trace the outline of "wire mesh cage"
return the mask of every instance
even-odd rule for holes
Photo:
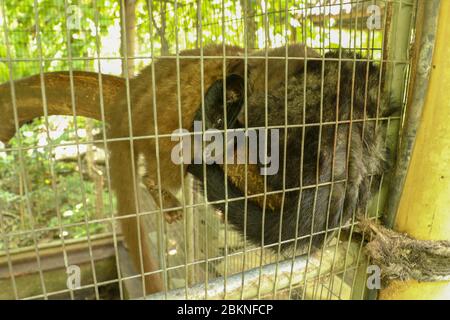
[[[389,164],[395,156],[410,77],[409,47],[414,40],[416,0],[221,0],[207,1],[71,0],[0,1],[0,111],[0,231],[0,299],[69,299],[188,298],[366,299],[373,292],[365,284],[370,261],[364,254],[364,237],[358,231],[358,216],[378,220],[384,212],[389,195]],[[259,136],[254,141],[260,150],[278,152],[279,166],[274,174],[258,174],[259,169],[270,170],[269,153],[265,151],[260,163],[234,163],[239,148],[226,146],[232,133],[245,133],[243,158],[249,160],[252,128]],[[202,140],[208,128],[225,134],[222,149],[223,163],[193,162],[212,139]],[[173,145],[181,146],[182,162],[173,163]],[[188,143],[200,134],[200,152]],[[194,120],[203,120],[199,131],[192,132]]]

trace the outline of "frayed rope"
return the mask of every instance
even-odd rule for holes
[[[412,238],[405,234],[399,233],[384,227],[372,221],[363,219],[359,225],[368,237],[369,241],[365,248],[367,253],[372,259],[373,263],[378,265],[382,271],[382,280],[392,279],[406,280],[413,279],[419,281],[437,281],[450,280],[450,241],[417,240]]]

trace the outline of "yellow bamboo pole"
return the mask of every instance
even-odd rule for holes
[[[441,1],[441,3],[433,62],[433,67],[422,117],[403,190],[395,223],[395,230],[404,232],[417,239],[428,240],[450,240],[450,47],[448,43],[450,36],[450,0]],[[380,299],[450,299],[450,281],[437,282],[395,281],[380,292]]]

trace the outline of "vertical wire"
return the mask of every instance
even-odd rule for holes
[[[353,56],[352,83],[350,104],[349,125],[347,142],[346,163],[345,171],[346,175],[344,184],[345,186],[344,190],[344,194],[348,193],[347,192],[348,182],[349,176],[348,176],[351,146],[352,142],[353,122],[354,98],[355,93],[356,67],[357,58],[356,55],[357,50],[355,49],[353,52]],[[332,265],[330,271],[330,278],[328,287],[329,287],[327,298],[330,299],[332,294],[333,286],[333,276],[335,275],[334,271],[336,263],[336,257],[339,246],[339,241],[337,241],[335,246],[335,250],[333,256]],[[339,240],[343,225],[343,217],[341,216],[340,218],[338,230],[336,238]],[[357,30],[358,20],[358,15],[356,12],[355,17],[355,28]],[[352,212],[352,219],[351,226],[355,223],[354,213],[355,209]],[[356,48],[356,41],[357,33],[355,29],[355,40],[354,44]],[[348,242],[346,254],[346,258],[349,248],[350,242]],[[344,270],[346,265],[344,261]],[[357,3],[361,0],[356,0]],[[344,207],[345,209],[345,202]]]
[[[4,226],[3,217],[4,216],[3,212],[0,211],[0,224],[1,236],[3,239],[4,245],[4,249],[6,254],[8,267],[8,270],[10,274],[11,281],[11,285],[13,290],[14,297],[17,301],[19,299],[16,281],[13,268],[10,251],[9,246],[9,237],[7,232],[3,230]],[[1,2],[1,6],[2,10],[0,11],[0,15],[3,19],[3,21],[6,21],[6,10],[4,6],[3,0]],[[20,177],[18,178],[24,180],[24,178],[19,171]],[[20,201],[23,202],[22,198]],[[21,134],[17,134],[18,136]]]
[[[358,252],[355,264],[355,269],[354,278],[353,276],[350,292],[350,296],[352,299],[353,295],[353,292],[358,272],[358,266],[360,266],[360,260],[363,246],[364,242],[364,236],[362,236],[362,238],[360,242],[360,246]],[[355,30],[357,27],[358,15],[356,13],[355,18]],[[354,42],[353,47],[357,46],[356,45],[356,39],[354,39]],[[353,226],[351,226],[351,229],[350,231],[352,234],[353,230]],[[353,11],[352,9],[351,14],[351,18],[352,20]],[[380,68],[380,70],[380,78],[381,80],[381,75],[382,73]],[[385,16],[385,21],[386,19],[386,14]],[[352,38],[350,34],[350,39]],[[356,33],[356,29],[355,31],[355,35]],[[377,112],[377,116],[378,118],[378,114]],[[355,51],[356,49],[352,50]],[[377,111],[378,113],[378,108]]]
[[[264,93],[265,113],[264,136],[265,134],[264,145],[264,165],[267,161],[267,151],[268,143],[267,145],[268,129],[268,33],[269,31],[267,11],[267,0],[264,3],[264,8],[260,7],[263,12],[262,17],[264,20],[265,42],[264,40],[265,49],[265,56],[264,60],[265,66]],[[263,203],[262,214],[261,247],[260,254],[259,271],[259,275],[257,295],[258,299],[261,299],[261,287],[262,269],[263,265],[265,244],[264,245],[265,223],[266,208],[267,194],[267,175],[264,175]]]
[[[313,0],[305,0],[308,5],[305,5],[305,15],[304,13],[305,20],[306,22],[306,17],[308,17],[312,16],[312,1],[315,1]],[[309,34],[313,35],[313,26],[312,19],[309,24]],[[310,39],[310,47],[314,49],[316,49],[313,45],[312,38],[308,38]],[[305,31],[305,41],[307,45],[308,36],[307,38],[307,34]],[[310,10],[310,14],[308,15],[306,14],[307,10],[308,7]]]
[[[196,0],[195,4],[196,12],[196,25],[195,23],[196,29],[196,49],[199,49],[200,47],[200,36],[201,38],[200,27],[199,22],[200,22],[202,18],[201,9],[201,0]]]
[[[408,57],[408,67],[405,73],[405,75],[408,80],[403,90],[402,112],[403,113],[408,93],[410,84],[411,83],[410,79],[411,73],[411,57],[407,51]],[[410,21],[409,35],[410,39],[414,29],[415,23],[416,25],[417,13],[417,1],[413,1],[408,4],[413,6],[413,17]],[[375,219],[380,218],[379,214],[380,198],[378,198],[377,205],[376,215]],[[380,99],[381,96],[381,81],[379,84],[378,93]],[[385,147],[387,146],[387,136],[388,130],[386,130]],[[379,187],[379,192],[381,192],[381,181]],[[387,121],[390,123],[390,117]],[[398,134],[400,140],[400,131]],[[383,66],[383,63],[380,64]],[[384,175],[381,177],[384,178]],[[386,21],[385,23],[384,25],[386,25]],[[378,104],[380,103],[378,100]],[[378,121],[376,124],[378,125]],[[378,113],[378,108],[377,111]]]
[[[145,278],[145,270],[143,262],[143,255],[141,239],[144,237],[145,241],[148,234],[142,235],[141,233],[140,222],[140,206],[138,196],[138,180],[136,176],[136,166],[135,159],[137,158],[134,153],[134,142],[133,129],[132,116],[131,103],[130,82],[130,78],[128,70],[128,62],[127,33],[124,27],[126,24],[125,0],[121,0],[120,7],[120,14],[122,17],[122,21],[121,34],[123,38],[121,40],[123,44],[123,55],[122,59],[123,65],[122,69],[125,70],[126,97],[128,120],[129,135],[128,139],[130,143],[130,151],[133,187],[136,212],[130,213],[131,215],[136,214],[136,219],[138,244],[138,248],[140,259],[141,277],[143,289],[143,296],[146,297]]]
[[[11,95],[13,107],[14,121],[16,132],[19,132],[19,127],[20,129],[15,89],[13,72],[13,59],[11,56],[9,39],[8,35],[9,31],[7,26],[6,5],[4,1],[2,0],[2,13],[4,17],[3,22],[4,34],[6,51],[9,73],[9,78],[11,91]],[[29,191],[26,183],[23,184],[26,198],[26,205],[30,220],[31,232],[33,239],[34,250],[36,255],[37,266],[44,299],[47,300],[48,296],[43,275],[38,246],[35,228],[35,224],[31,207],[31,202],[29,196]],[[20,133],[17,134],[18,142],[19,163],[21,175],[26,182],[27,178],[27,172],[25,169],[21,139]]]
[[[362,122],[361,136],[361,140],[364,144],[365,127],[366,123],[367,112],[368,88],[369,76],[371,52],[374,50],[370,50],[370,31],[369,29],[367,39],[368,39],[367,50],[366,69],[366,73],[364,99],[364,109],[363,116],[364,118]],[[344,269],[342,273],[342,278],[345,279],[345,275],[347,270],[347,261],[348,255],[350,248],[350,242],[352,238],[354,227],[356,223],[354,215],[352,221],[350,228],[350,238],[348,242],[347,248],[344,260]],[[373,178],[372,174],[369,179],[370,180],[369,185],[368,192],[370,192],[372,184]],[[367,203],[364,209],[365,213],[365,217],[367,217],[368,204]],[[343,286],[343,281],[341,284],[339,291],[339,295],[341,295]],[[331,286],[332,288],[334,284],[332,282]],[[376,119],[378,116],[377,112]]]
[[[284,79],[285,83],[284,98],[284,127],[283,160],[282,195],[280,210],[279,228],[278,243],[275,272],[273,292],[273,299],[276,296],[278,275],[279,263],[281,252],[282,231],[283,225],[283,221],[285,201],[286,177],[286,160],[288,133],[288,97],[288,69],[289,59],[288,55],[289,43],[289,39],[287,34],[288,26],[288,0],[286,0],[285,5],[285,58],[285,75]],[[295,252],[293,252],[293,256],[295,256]],[[281,12],[281,6],[280,9]]]
[[[321,279],[320,272],[322,263],[323,255],[327,238],[328,225],[329,215],[329,208],[333,186],[333,164],[332,166],[332,171],[331,175],[330,188],[329,200],[327,205],[326,228],[324,232],[324,239],[321,252],[320,254],[318,270],[318,274],[317,278],[313,281],[312,296],[312,300],[315,300],[316,290],[320,285],[320,277]],[[321,42],[323,45],[322,51],[322,55],[325,55],[325,44],[324,44],[326,37],[326,32],[325,19],[323,20],[321,19],[322,15],[325,16],[326,12],[325,7],[328,5],[330,10],[331,9],[331,2],[324,2],[319,4],[321,13],[320,18],[321,23],[322,23],[321,27],[323,28],[323,37],[321,37]],[[332,165],[334,162],[334,150],[333,148],[332,161]],[[327,49],[331,49],[331,40],[329,44]],[[340,75],[338,72],[338,84],[340,79]],[[330,30],[328,27],[328,37],[330,34]],[[337,95],[337,102],[339,99],[339,92]],[[331,15],[331,10],[329,11],[329,18]],[[322,290],[324,286],[322,284],[321,289]],[[322,230],[317,233],[322,233]],[[315,233],[313,231],[312,235]],[[338,63],[340,64],[340,60]],[[336,124],[337,127],[337,121]]]
[[[321,59],[322,63],[321,68],[321,76],[320,111],[319,118],[320,116],[319,127],[319,132],[317,152],[316,161],[316,168],[315,172],[316,178],[316,183],[314,189],[314,196],[312,212],[311,227],[310,240],[308,245],[308,249],[307,253],[308,257],[305,267],[305,272],[303,288],[304,288],[302,295],[302,300],[306,299],[305,298],[306,292],[308,279],[307,278],[307,272],[308,270],[312,247],[312,242],[314,235],[314,226],[316,210],[317,199],[317,195],[319,187],[320,177],[320,155],[322,136],[323,110],[324,98],[323,100],[324,92],[324,87],[325,65],[326,61],[324,57],[324,46],[321,50]]]
[[[78,134],[78,127],[76,115],[76,109],[75,92],[73,75],[72,54],[72,50],[70,37],[71,37],[67,16],[68,8],[67,4],[67,0],[64,0],[64,14],[66,22],[66,31],[68,54],[68,60],[70,81],[71,99],[72,108],[74,125],[75,133],[75,141],[77,149],[77,162],[79,170],[80,185],[80,189],[82,197],[82,201],[84,210],[84,219],[86,231],[87,236],[88,248],[94,283],[95,295],[97,300],[99,300],[99,296],[96,273],[94,260],[92,250],[92,245],[90,237],[89,224],[89,219],[86,213],[87,209],[87,202],[82,173],[82,165],[79,147],[80,146]]]
[[[200,61],[200,77],[201,101],[202,123],[202,154],[205,149],[205,143],[204,134],[206,130],[205,123],[205,104],[204,73],[204,57],[203,34],[203,23],[202,8],[202,4],[201,0],[198,0],[197,6],[200,6],[199,13],[199,20],[198,25],[199,29],[199,37]],[[206,163],[207,162],[203,161],[204,157],[202,155],[203,180],[203,190],[204,208],[205,230],[204,234],[205,256],[205,299],[208,299],[208,290],[209,268],[209,264],[208,257],[209,253],[208,240],[208,235],[209,233],[207,228],[208,212],[207,181],[207,176]]]
[[[321,278],[320,272],[323,260],[324,251],[327,243],[328,229],[329,225],[329,213],[331,202],[331,196],[333,191],[334,183],[334,170],[335,148],[335,141],[333,145],[332,164],[331,173],[330,188],[330,192],[328,198],[326,220],[324,234],[324,238],[321,250],[318,269],[318,275],[317,280],[313,283],[312,298],[314,300],[318,291],[319,291],[318,287],[320,286],[320,293],[319,297],[321,297],[325,285],[319,283]],[[331,24],[329,21],[328,26],[328,36],[329,44],[327,49],[332,51],[331,36]],[[331,19],[331,9],[333,4],[330,2],[328,2],[329,9],[328,18]],[[340,61],[338,61],[339,66],[338,67],[339,70],[338,75],[338,85],[339,87],[340,75]],[[336,140],[337,129],[338,123],[336,119],[335,130],[335,140]],[[339,42],[341,46],[341,34],[339,34]],[[338,88],[337,97],[337,102],[339,99],[339,90]],[[336,110],[336,111],[338,115],[338,110]],[[338,103],[337,106],[338,109]]]
[[[181,92],[180,75],[180,59],[179,50],[178,27],[178,16],[177,7],[178,1],[176,0],[174,2],[174,21],[175,27],[176,61],[176,67],[177,97],[178,117],[179,129],[181,130],[183,125],[182,122]],[[187,230],[186,223],[186,202],[185,195],[184,172],[184,164],[180,164],[181,189],[183,213],[183,225],[185,234],[184,236],[184,240],[186,239]],[[187,254],[187,243],[188,242],[184,241],[185,250],[185,292],[186,300],[188,297],[188,286],[187,282],[188,276],[188,267]],[[181,154],[183,154],[183,144],[181,144]]]
[[[328,3],[329,7],[328,20],[329,18],[328,25],[328,38],[329,44],[328,49],[331,50],[332,48],[331,37],[331,17],[332,5],[334,5],[330,2]],[[342,15],[341,16],[342,8],[342,1],[343,0],[339,1],[340,5],[340,18]],[[341,48],[341,39],[340,37],[339,40],[339,45]],[[336,5],[336,4],[337,3],[333,4]],[[341,35],[339,36],[341,37]]]
[[[102,76],[101,59],[100,39],[99,14],[97,4],[97,0],[93,0],[94,15],[95,33],[96,44],[97,62],[98,71],[99,91],[100,113],[101,111],[102,135],[103,146],[106,155],[109,155],[106,134],[106,121],[104,104]],[[120,299],[124,300],[123,283],[119,258],[118,243],[116,228],[117,221],[114,214],[112,189],[110,171],[109,157],[105,155],[105,162],[108,191],[109,204],[110,218],[113,236],[113,241],[118,282]]]
[[[226,86],[226,81],[225,81],[227,72],[226,67],[226,55],[225,32],[225,17],[224,13],[225,9],[224,4],[224,0],[222,0],[221,3],[222,39],[222,56],[223,84],[223,93],[224,121],[224,138],[225,142],[224,155],[224,174],[225,196],[225,210],[224,214],[225,230],[225,234],[224,238],[225,242],[224,253],[224,296],[226,299],[227,291],[228,265],[228,178],[227,169],[228,165],[227,162],[228,154],[226,145],[227,139],[227,125]]]
[[[158,187],[159,207],[159,224],[158,229],[162,231],[165,223],[163,209],[162,195],[161,178],[160,166],[159,151],[159,139],[158,116],[157,110],[156,91],[155,61],[153,41],[151,41],[150,44],[151,55],[152,59],[150,67],[151,69],[151,76],[152,82],[151,86],[152,92],[153,118],[155,141],[156,164],[157,166],[157,183]],[[161,248],[160,252],[161,256],[161,267],[163,275],[163,279],[165,299],[167,299],[167,292],[169,288],[168,282],[168,278],[166,262],[166,245],[165,241],[160,241]],[[149,12],[150,18],[153,16],[153,1],[147,0],[147,7]],[[149,22],[149,31],[152,36],[153,33],[153,29],[151,20]]]
[[[197,230],[196,210],[195,204],[198,202],[199,194],[198,185],[194,177],[186,174],[187,181],[189,182],[190,191],[189,196],[189,217],[189,226],[186,227],[191,229],[191,233],[189,239],[189,254],[188,259],[190,266],[188,284],[189,285],[200,282],[200,267],[198,263],[199,250],[198,246],[200,242],[198,228]],[[195,47],[199,62],[201,63],[198,51],[199,47],[199,39],[200,35],[199,28],[199,20],[201,20],[201,12],[199,4],[201,0],[197,0],[191,3],[188,11],[192,10],[196,14],[193,14],[196,23],[194,23],[196,32]],[[191,142],[195,140],[196,134],[195,131],[191,137]],[[185,29],[185,39],[188,35],[188,33]],[[189,45],[187,42],[185,48],[187,49]],[[191,155],[191,163],[193,158]]]
[[[188,233],[186,219],[187,219],[186,208],[186,187],[184,181],[184,169],[183,165],[180,165],[181,185],[181,196],[183,208],[183,216],[184,238],[184,242],[185,272],[184,276],[185,276],[184,286],[186,299],[188,299],[188,276],[189,271],[188,264],[189,263],[187,253],[188,249],[187,244],[187,235]],[[178,2],[179,1],[175,0],[174,4],[175,30],[175,38],[177,69],[177,91],[178,113],[178,121],[181,130],[183,127],[183,123],[181,117],[182,117],[181,98],[180,70],[180,57],[178,33]]]
[[[49,130],[50,126],[49,124],[47,99],[45,86],[43,62],[42,40],[40,34],[40,28],[38,4],[37,0],[34,0],[35,25],[35,29],[37,41],[37,46],[39,54],[39,66],[41,90],[42,103],[43,107],[44,119],[46,130],[46,143],[47,141],[46,151],[50,165],[50,169],[52,180],[52,189],[54,193],[55,206],[58,223],[59,234],[61,239],[61,243],[63,252],[63,259],[66,270],[69,266],[67,252],[65,244],[65,236],[63,230],[63,225],[59,203],[59,194],[56,182],[57,181],[55,173],[54,163],[55,161],[52,156],[52,152],[53,148]],[[74,294],[73,290],[69,285],[69,292],[71,300],[74,300]]]
[[[292,285],[292,279],[294,270],[295,260],[295,252],[297,251],[298,239],[298,233],[300,214],[302,201],[303,191],[303,170],[305,137],[306,129],[306,99],[307,85],[306,87],[307,79],[307,63],[308,61],[307,46],[305,43],[304,48],[304,61],[303,84],[303,94],[302,117],[302,134],[301,147],[300,164],[299,193],[299,197],[297,202],[296,223],[294,245],[293,254],[291,262],[290,281],[289,289],[288,294],[288,299],[291,299],[292,295],[293,286]],[[307,43],[307,35],[305,25],[306,20],[307,4],[309,4],[309,0],[306,0],[305,6],[304,13],[302,17],[303,22],[302,26],[303,40]],[[311,7],[310,10],[311,13]]]
[[[355,284],[356,282],[358,271],[358,266],[360,265],[360,261],[362,253],[364,242],[364,236],[365,232],[363,231],[357,256],[355,266],[356,264],[356,271],[355,271],[350,290],[350,297],[353,297]],[[381,84],[383,73],[383,66],[382,57],[381,59],[380,68],[380,72],[378,82],[377,102],[376,119],[376,123],[378,124],[379,111],[380,107],[381,89]],[[382,41],[381,44],[381,55],[383,58],[384,46],[384,41]],[[385,13],[384,22],[384,26],[386,26],[387,16]],[[380,183],[380,187],[381,185],[383,180],[384,174],[381,178]],[[353,224],[351,227],[351,231],[353,231]],[[358,19],[358,15],[356,15],[356,20]],[[362,290],[363,295],[364,294],[364,290]],[[378,207],[376,210],[377,210],[378,213]]]
[[[310,243],[308,247],[308,257],[311,258],[312,245],[312,241],[313,237],[321,233],[314,232],[314,225],[316,213],[317,199],[319,190],[320,178],[320,154],[321,150],[323,114],[324,78],[324,73],[326,60],[324,58],[321,79],[321,103],[320,110],[321,114],[320,116],[318,148],[316,162],[316,183],[313,204],[313,215],[311,229],[310,239]],[[321,12],[319,16],[319,20],[320,46],[320,51],[323,58],[326,51],[324,40],[326,39],[326,29],[324,16],[326,3],[318,3]],[[311,279],[312,284],[313,288],[313,294],[312,299],[314,299],[314,294],[315,288],[318,283],[320,279],[320,273],[317,278]],[[307,279],[305,283],[305,288],[304,295],[306,294],[308,285]],[[329,187],[332,188],[332,182]],[[320,263],[319,268],[320,270]]]
[[[364,139],[365,125],[366,121],[373,121],[371,120],[366,120],[367,114],[366,112],[367,106],[368,85],[369,75],[370,60],[373,59],[374,36],[371,38],[370,35],[371,31],[369,28],[367,39],[367,47],[366,72],[366,79],[364,103],[364,119],[362,123],[362,135],[361,140],[364,144]],[[349,243],[346,253],[344,261],[344,269],[342,273],[342,278],[344,281],[346,275],[347,267],[346,263],[349,249],[350,242],[352,238],[354,227],[357,222],[356,221],[351,224],[350,228],[350,232]],[[375,135],[378,124],[378,110],[379,104],[377,103],[375,126],[373,134]],[[370,182],[369,183],[368,192],[370,192],[372,188],[373,176],[372,174],[369,178]],[[368,213],[368,202],[364,209],[364,216],[367,217]],[[339,296],[341,296],[343,288],[343,282],[342,280],[339,290]],[[359,257],[360,251],[358,251],[357,262]],[[370,45],[370,38],[372,41],[372,45]],[[362,239],[364,239],[364,231],[363,233]],[[376,2],[372,1],[372,5]],[[380,71],[380,77],[381,75],[381,69]],[[357,269],[358,264],[356,264]]]
[[[314,284],[312,297],[313,295],[313,300],[316,295],[316,288],[318,287],[320,278],[320,271],[322,266],[325,249],[327,245],[327,239],[329,232],[329,224],[330,210],[334,188],[335,183],[335,170],[336,150],[338,134],[339,125],[340,105],[340,98],[342,63],[342,20],[342,2],[340,2],[339,19],[340,23],[339,30],[339,53],[338,66],[336,95],[335,124],[334,136],[333,143],[333,147],[330,182],[330,191],[328,197],[325,231],[324,235],[324,239],[321,252],[319,261],[317,286]],[[323,286],[322,287],[320,297],[322,296],[322,292]],[[334,278],[331,274],[330,279]],[[332,258],[335,259],[335,256]],[[343,211],[341,215],[344,213]]]
[[[348,135],[347,140],[346,157],[346,161],[345,168],[346,176],[344,180],[344,196],[347,192],[348,178],[348,168],[350,156],[351,143],[352,131],[353,116],[354,98],[355,80],[356,70],[356,40],[357,34],[355,30],[355,40],[353,44],[355,48],[353,51],[352,82],[351,95],[350,107]],[[331,299],[334,294],[333,291],[334,277],[338,275],[340,272],[335,273],[334,271],[336,264],[336,258],[338,249],[340,245],[339,241],[344,222],[343,217],[344,212],[339,218],[339,224],[337,230],[335,250],[334,249],[333,256],[329,276],[327,288],[327,299]],[[355,28],[357,29],[358,20],[358,16],[356,13],[355,18],[356,16]],[[350,240],[347,247],[347,252],[349,250]],[[342,208],[345,210],[345,200]],[[357,3],[361,0],[356,0]],[[343,27],[341,25],[340,29]]]
[[[248,161],[249,157],[248,134],[248,28],[247,23],[248,15],[248,1],[246,0],[244,2],[244,114],[245,122],[244,126],[245,138],[245,153],[244,172],[245,170],[244,179],[244,214],[243,249],[242,272],[242,276],[241,293],[240,298],[242,301],[244,297],[245,281],[245,274],[244,272],[246,263],[247,249],[247,233],[248,211]]]
[[[359,32],[360,36],[359,50],[361,55],[362,55],[364,49],[363,40],[363,23],[361,23],[360,34]],[[364,13],[363,9],[364,7],[362,4],[361,9],[361,19],[362,21],[364,17]],[[367,0],[363,0],[365,1]]]

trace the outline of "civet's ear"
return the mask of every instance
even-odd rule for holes
[[[227,75],[225,85],[226,89],[225,96],[224,93],[224,83],[222,79],[215,81],[208,89],[205,95],[204,101],[205,117],[205,129],[223,129],[225,120],[224,105],[226,104],[226,113],[227,128],[232,128],[243,105],[244,97],[244,80],[242,76],[235,74]],[[202,109],[200,105],[194,120],[201,121],[202,119]],[[224,97],[226,99],[224,104]]]

